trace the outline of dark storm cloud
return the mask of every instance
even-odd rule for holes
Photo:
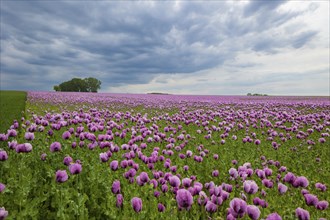
[[[272,37],[274,27],[282,25],[291,19],[301,14],[296,12],[279,12],[275,10],[285,1],[253,1],[244,6],[225,2],[190,2],[186,1],[174,2],[137,2],[81,1],[2,1],[1,9],[1,89],[14,89],[20,88],[35,90],[51,90],[52,86],[73,77],[86,77],[91,76],[100,79],[104,88],[128,84],[141,84],[149,82],[158,74],[180,74],[191,73],[220,66],[226,61],[234,58],[239,52],[251,49],[259,52],[272,53],[282,48],[288,47],[299,48],[310,42],[318,32],[311,30],[307,30],[301,34],[295,33],[293,39],[289,39],[285,36]],[[229,12],[234,8],[235,13]]]

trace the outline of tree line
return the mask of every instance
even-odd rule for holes
[[[257,93],[251,94],[253,93],[248,93],[247,96],[269,96],[266,94],[261,94]]]
[[[52,88],[56,91],[71,92],[97,92],[101,87],[101,81],[95,78],[91,77],[87,78],[83,78],[85,79],[78,78],[74,78],[68,81],[66,81],[58,85],[56,85]]]

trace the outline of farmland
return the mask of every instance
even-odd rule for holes
[[[12,122],[13,118],[14,119],[20,118],[22,114],[25,110],[26,92],[20,91],[0,91],[0,123],[1,121],[0,128],[0,133],[6,132],[9,127],[11,126]]]
[[[120,94],[28,92],[24,115],[11,123],[0,135],[0,208],[0,218],[15,219],[237,219],[329,219],[330,153],[330,106],[329,97],[258,97],[236,96],[187,96],[150,94],[146,95]]]

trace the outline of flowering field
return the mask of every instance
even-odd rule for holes
[[[330,219],[329,205],[330,165],[330,106],[329,97],[264,97],[143,95],[73,93],[28,92],[25,116],[16,120],[6,133],[0,134],[0,213],[0,219],[220,219]]]

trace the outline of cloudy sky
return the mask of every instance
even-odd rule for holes
[[[162,92],[178,94],[244,95],[248,93],[266,93],[272,95],[330,95],[329,56],[329,1],[205,1],[126,1],[120,2],[102,1],[17,1],[1,0],[1,7],[1,80],[0,89],[6,89],[51,91],[53,86],[74,77],[94,77],[103,81],[100,92],[133,93]]]

